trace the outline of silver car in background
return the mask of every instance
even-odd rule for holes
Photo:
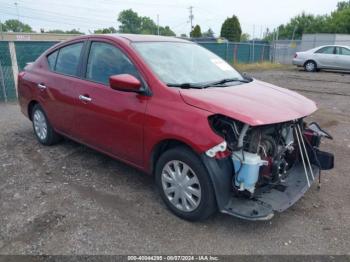
[[[328,46],[321,46],[307,51],[301,52],[297,52],[294,56],[293,61],[293,65],[300,67],[304,67],[306,71],[310,72],[314,72],[322,69],[345,70],[350,70],[350,46],[326,45]]]

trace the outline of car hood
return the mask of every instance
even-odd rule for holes
[[[253,126],[277,123],[297,119],[312,114],[317,108],[315,102],[295,92],[257,80],[253,80],[252,82],[233,86],[221,87],[212,87],[204,89],[181,89],[180,93],[185,103],[192,106],[208,111],[215,114],[221,114],[232,118]]]

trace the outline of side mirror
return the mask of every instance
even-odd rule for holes
[[[140,81],[136,78],[133,76],[129,74],[121,74],[119,75],[114,75],[110,76],[109,80],[110,86],[112,89],[121,91],[130,92],[140,92],[140,89],[142,85]]]
[[[249,82],[252,82],[254,80],[247,72],[243,72],[242,74],[243,78]]]

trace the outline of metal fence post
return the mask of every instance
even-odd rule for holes
[[[255,41],[253,38],[252,49],[252,63],[256,62],[255,61]]]
[[[228,53],[229,43],[230,42],[226,41],[226,62],[229,62],[228,57]]]
[[[16,97],[18,97],[18,92],[17,88],[18,80],[18,74],[19,70],[17,60],[16,49],[14,43],[15,42],[9,42],[9,48],[11,60],[12,66],[13,77],[15,85]]]
[[[2,88],[3,93],[4,101],[7,102],[7,96],[5,83],[3,71],[2,66],[1,59],[0,62],[0,77]]]

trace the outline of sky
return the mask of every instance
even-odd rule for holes
[[[142,16],[148,16],[156,22],[159,14],[159,22],[161,26],[169,25],[174,32],[179,35],[183,33],[189,34],[190,29],[189,16],[189,7],[193,6],[193,24],[199,24],[203,32],[211,28],[217,37],[220,33],[220,29],[224,20],[234,14],[239,18],[243,32],[255,37],[261,37],[266,28],[272,29],[281,24],[288,22],[290,18],[304,11],[316,15],[329,13],[335,9],[337,4],[340,0],[246,0],[175,0],[171,1],[151,0],[144,1],[140,0],[71,0],[67,1],[29,0],[0,0],[0,22],[9,19],[18,19],[32,26],[35,31],[40,31],[40,28],[48,29],[60,29],[67,30],[75,28],[85,33],[93,32],[95,29],[113,26],[118,29],[117,16],[120,11],[131,8]]]

